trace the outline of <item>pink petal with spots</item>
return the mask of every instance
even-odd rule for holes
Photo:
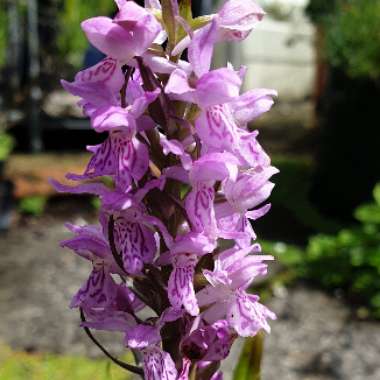
[[[115,242],[119,252],[121,253],[124,266],[124,268],[128,273],[135,274],[141,272],[145,262],[146,263],[150,263],[152,262],[157,249],[153,231],[152,231],[147,227],[141,224],[129,221],[122,217],[120,217],[115,220]]]
[[[199,314],[199,309],[193,285],[194,270],[197,260],[195,255],[191,255],[181,254],[183,255],[178,255],[173,258],[173,270],[170,276],[168,284],[168,294],[171,305],[175,308],[180,309],[182,306],[191,315],[195,316]]]
[[[93,146],[89,147],[93,154],[89,162],[83,175],[79,175],[70,173],[66,175],[67,179],[76,180],[74,181],[93,178],[106,175],[115,175],[117,168],[117,163],[112,140],[110,135],[101,145]]]
[[[124,76],[121,69],[121,64],[117,60],[107,57],[101,61],[97,64],[87,69],[81,71],[76,74],[75,79],[75,83],[80,84],[97,83],[101,83],[114,92],[119,92],[124,82]]]
[[[258,142],[256,138],[258,134],[257,130],[251,133],[247,133],[243,131],[239,133],[237,146],[235,147],[234,152],[237,156],[242,158],[241,165],[245,167],[255,167],[260,166],[265,167],[270,166],[271,161],[270,158]]]
[[[210,107],[202,112],[196,121],[195,125],[197,133],[203,142],[208,146],[219,149],[225,149],[230,151],[235,145],[237,142],[236,130],[237,128],[231,111],[227,103],[222,105],[217,105]]]
[[[187,196],[185,202],[186,211],[189,219],[191,222],[192,231],[197,232],[204,232],[208,235],[213,236],[216,232],[216,222],[214,208],[214,189],[212,186],[208,186],[201,184],[197,184]]]
[[[157,346],[153,346],[144,350],[143,351],[144,360],[143,358],[145,380],[177,380],[177,370],[173,361],[169,353],[166,352]]]
[[[270,327],[267,321],[268,318],[273,320],[277,318],[274,313],[258,302],[258,297],[249,295],[243,291],[241,291],[236,293],[230,305],[227,315],[227,319],[230,324],[236,331],[242,337],[254,336],[262,329],[269,333],[270,331]]]
[[[106,308],[112,303],[116,295],[117,287],[109,273],[107,273],[103,268],[99,270],[94,269],[91,273],[88,279],[82,286],[72,299],[70,306],[72,308],[80,307],[85,308]]]

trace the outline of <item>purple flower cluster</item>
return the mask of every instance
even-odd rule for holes
[[[70,307],[81,309],[83,328],[123,333],[125,346],[133,350],[142,367],[133,367],[147,379],[221,379],[220,362],[227,356],[235,338],[253,336],[261,330],[270,331],[268,320],[276,316],[259,302],[259,297],[247,292],[253,281],[267,273],[267,261],[274,257],[262,254],[251,223],[269,211],[270,205],[265,203],[275,185],[269,180],[277,171],[257,140],[258,131],[249,131],[248,124],[271,108],[276,91],[265,89],[252,90],[239,95],[246,69],[235,70],[232,66],[210,69],[215,44],[224,41],[240,41],[247,36],[265,14],[253,0],[228,0],[217,14],[192,19],[189,1],[183,1],[179,7],[176,0],[147,0],[144,8],[131,1],[117,0],[118,12],[114,18],[96,17],[82,22],[82,28],[91,44],[108,56],[98,64],[77,74],[73,82],[62,81],[63,88],[80,98],[80,105],[95,131],[108,134],[102,144],[87,147],[92,156],[83,174],[68,173],[67,178],[78,183],[68,186],[52,181],[58,192],[86,193],[98,196],[101,201],[99,224],[83,226],[67,225],[73,236],[62,244],[93,264],[88,279],[73,297]],[[181,59],[186,51],[188,60]]]

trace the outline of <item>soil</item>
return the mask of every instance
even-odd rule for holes
[[[93,356],[100,356],[100,352],[88,339],[78,326],[79,319],[78,312],[68,308],[70,298],[87,276],[89,268],[89,264],[69,252],[58,247],[58,241],[69,236],[62,224],[65,218],[73,222],[83,222],[78,213],[84,209],[78,204],[74,213],[61,204],[61,213],[54,212],[54,215],[65,215],[60,218],[45,216],[39,219],[31,219],[21,222],[6,234],[0,236],[0,341],[20,350],[78,354]],[[317,380],[326,379],[375,380],[380,379],[380,368],[378,359],[380,355],[380,343],[379,324],[374,322],[361,322],[351,319],[349,309],[338,299],[302,285],[290,289],[280,288],[273,299],[267,303],[277,314],[278,320],[271,323],[273,332],[266,338],[263,366],[263,380],[281,379],[286,380]],[[102,338],[106,346],[116,353],[120,353],[123,349],[119,344],[121,337],[110,336]],[[233,365],[237,359],[237,352],[241,344],[238,343],[231,356],[224,366],[228,380]],[[87,222],[94,217],[88,209],[84,214]]]

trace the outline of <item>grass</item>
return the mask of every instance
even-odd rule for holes
[[[130,380],[132,377],[124,370],[116,366],[106,359],[90,359],[78,356],[43,354],[31,354],[12,351],[8,346],[0,346],[0,380],[102,380]]]

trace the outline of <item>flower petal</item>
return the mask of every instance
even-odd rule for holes
[[[235,156],[226,152],[222,153],[212,153],[206,154],[196,161],[194,163],[192,168],[190,172],[190,179],[192,183],[203,182],[218,181],[222,181],[227,178],[229,178],[233,181],[237,177],[238,171],[238,166],[237,168],[238,161]]]
[[[239,92],[242,82],[241,78],[234,70],[227,68],[220,68],[209,72],[202,76],[197,82],[196,88],[197,90],[196,96],[197,104],[204,109],[213,105],[226,103],[239,96]]]
[[[193,69],[194,73],[199,77],[200,77],[208,72],[210,68],[214,45],[216,41],[217,35],[217,24],[215,19],[210,22],[210,23],[198,30],[194,35],[188,48],[188,57]]]
[[[172,72],[170,76],[167,84],[165,88],[165,93],[171,96],[173,99],[186,101],[190,102],[195,103],[195,95],[196,91],[195,88],[191,87],[188,82],[188,76],[186,72],[180,69],[177,69]]]
[[[233,300],[230,305],[227,315],[227,319],[230,324],[241,337],[255,336],[262,328],[269,333],[270,331],[270,327],[267,321],[268,318],[272,319],[276,319],[275,314],[258,302],[258,298],[247,294],[243,291],[241,291],[236,293]]]
[[[237,138],[236,131],[237,127],[228,104],[224,104],[222,105],[217,105],[210,107],[203,111],[197,119],[195,123],[196,130],[203,143],[211,147],[231,151],[237,142]]]
[[[168,294],[171,305],[179,310],[183,306],[190,315],[195,316],[199,314],[199,309],[193,285],[193,281],[194,271],[197,260],[195,255],[184,254],[173,257],[173,269],[170,276],[168,284]]]
[[[141,272],[145,262],[146,263],[150,263],[152,262],[157,249],[153,231],[141,224],[128,221],[128,220],[122,217],[118,217],[115,221],[115,242],[118,249],[122,256],[124,268],[128,273],[135,274]]]
[[[129,61],[135,54],[135,45],[136,43],[133,39],[133,35],[126,29],[115,23],[109,17],[93,17],[82,22],[81,26],[90,43],[99,50],[108,56],[123,61]]]
[[[245,126],[249,122],[255,119],[265,112],[269,111],[274,103],[273,98],[277,96],[277,91],[269,89],[255,89],[245,93],[232,102],[231,105],[235,117],[237,121],[241,126]]]
[[[226,2],[218,13],[218,17],[220,32],[219,40],[226,41],[239,41],[247,37],[249,33],[263,17],[266,13],[252,0],[230,0]]]
[[[82,286],[72,299],[70,306],[72,308],[80,307],[85,309],[98,308],[105,309],[112,303],[115,298],[117,287],[109,273],[107,273],[103,268],[99,270],[94,269],[91,273],[88,279]]]
[[[118,169],[116,179],[117,185],[122,189],[126,189],[130,184],[131,177],[132,178],[137,181],[141,179],[147,171],[149,164],[149,154],[147,146],[136,138],[129,139],[125,134],[120,134],[114,137],[114,145],[118,155]]]
[[[214,208],[214,190],[213,186],[207,186],[203,184],[199,184],[192,189],[192,191],[187,196],[185,202],[186,212],[191,223],[192,231],[201,233],[202,232],[210,236],[215,236],[217,229]]]
[[[143,350],[144,360],[143,358],[145,380],[177,380],[177,370],[173,361],[169,353],[166,352],[157,346]]]

